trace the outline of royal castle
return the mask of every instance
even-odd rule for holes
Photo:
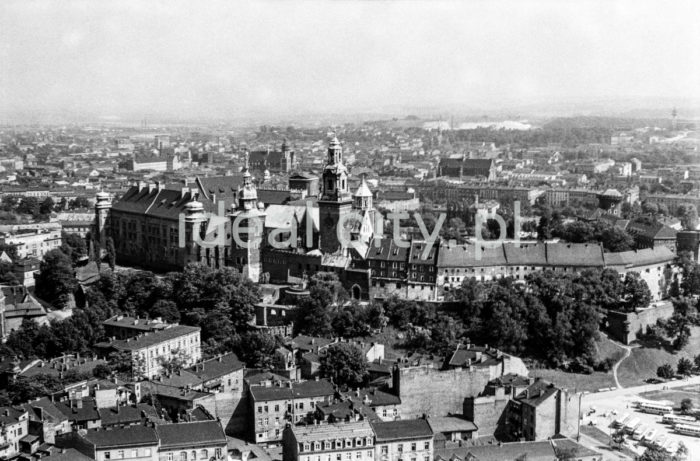
[[[548,269],[557,272],[578,272],[588,269],[614,268],[622,275],[631,271],[638,272],[647,283],[655,300],[665,297],[675,277],[674,253],[665,247],[607,254],[599,244],[532,243],[492,245],[476,253],[474,244],[458,245],[420,240],[400,242],[382,234],[382,219],[373,203],[373,193],[363,179],[354,193],[350,191],[348,171],[343,162],[343,149],[337,138],[330,139],[319,188],[317,177],[291,173],[287,191],[257,188],[251,175],[248,157],[240,175],[198,178],[185,187],[140,183],[132,187],[114,204],[107,193],[97,193],[95,242],[103,251],[109,237],[114,241],[117,263],[159,271],[180,270],[190,263],[199,263],[215,268],[227,266],[236,268],[252,281],[284,283],[323,271],[336,273],[354,299],[368,300],[393,294],[409,299],[439,300],[469,277],[483,281],[506,277],[522,281],[530,272]]]

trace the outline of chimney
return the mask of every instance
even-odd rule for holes
[[[155,183],[150,182],[149,184],[148,182],[148,190],[149,194],[153,192],[157,187]]]

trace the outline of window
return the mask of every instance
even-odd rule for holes
[[[274,410],[275,412],[279,412],[279,405],[275,405]]]
[[[203,459],[207,459],[208,457],[208,450],[206,449],[202,449],[200,452],[200,458]]]
[[[362,452],[358,451],[357,453],[356,451],[356,459],[361,459],[362,457]]]
[[[131,457],[134,458],[138,457],[138,451],[136,449],[132,449],[134,450],[131,450]],[[172,453],[170,453],[171,458],[172,460]]]
[[[310,444],[308,443],[304,443],[304,447],[303,450],[305,451],[309,451],[310,449]]]
[[[388,454],[388,446],[386,445],[382,445],[381,448],[381,454],[384,455]]]
[[[111,452],[108,451],[104,453],[104,459],[108,460],[111,459]]]
[[[416,443],[412,443],[411,446],[411,451],[416,451],[417,447],[417,444]]]
[[[425,441],[424,448],[425,450],[429,450],[430,448],[430,443],[428,440],[426,443]]]
[[[318,451],[321,450],[321,443],[319,442],[315,442],[314,445],[314,450]]]
[[[168,453],[167,456],[167,461],[173,461],[173,453]],[[133,455],[132,453],[132,457],[136,457]]]
[[[373,452],[372,450],[368,450],[366,453],[366,455],[368,458],[372,458],[373,456]]]
[[[146,448],[145,450],[144,448],[144,456],[149,457],[147,456],[151,456],[151,450],[150,448]]]
[[[220,458],[221,456],[221,452],[222,454],[221,448],[216,448],[215,454],[217,458]]]
[[[123,450],[119,450],[117,453],[117,458],[119,459],[123,459],[124,457],[124,452]]]
[[[403,451],[403,444],[399,443],[397,446],[397,451],[400,453],[404,452]]]
[[[262,413],[262,408],[263,408],[262,406],[258,406],[258,413]]]
[[[183,451],[180,454],[180,461],[187,461],[188,457],[187,456],[187,452]]]

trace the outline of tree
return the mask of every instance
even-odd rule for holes
[[[659,366],[657,370],[657,376],[663,379],[670,379],[674,377],[674,372],[673,367],[669,364],[666,364]]]
[[[93,368],[92,373],[94,377],[102,379],[106,379],[107,378],[111,375],[112,371],[109,365],[103,364],[98,364]]]
[[[62,244],[60,248],[63,253],[70,257],[73,265],[74,266],[81,260],[87,256],[87,246],[85,240],[77,234],[68,233],[62,232]]]
[[[678,374],[685,376],[690,375],[692,371],[693,365],[693,363],[688,359],[684,357],[683,357],[679,359],[677,366],[677,370]]]
[[[7,388],[8,395],[13,404],[17,405],[34,399],[38,397],[43,397],[51,394],[61,389],[62,385],[58,377],[47,374],[38,374],[31,377],[19,376],[10,382]]]
[[[40,213],[40,205],[36,197],[23,197],[20,202],[17,208],[17,212],[21,214],[27,214],[37,217]]]
[[[164,322],[172,323],[176,323],[180,321],[181,316],[176,303],[168,299],[159,299],[149,311],[150,318],[162,318]]]
[[[263,369],[268,370],[273,368],[274,358],[278,345],[276,338],[269,334],[261,331],[249,331],[239,336],[233,340],[232,348],[240,360],[244,362],[247,368]]]
[[[692,399],[688,398],[685,398],[681,401],[680,406],[681,412],[685,414],[689,414],[692,410],[694,406]]]
[[[162,369],[165,374],[171,374],[183,369],[191,361],[191,357],[183,350],[177,349],[173,349],[171,353],[170,357],[161,356],[157,359]]]
[[[651,301],[651,293],[646,282],[641,277],[638,272],[628,272],[625,276],[623,283],[623,298],[625,302],[625,308],[628,312],[633,311],[637,308],[643,308],[649,305]]]
[[[47,301],[61,305],[65,304],[78,287],[78,283],[75,277],[71,259],[58,249],[49,251],[45,256],[40,266],[40,271],[36,281],[36,291],[38,296]]]
[[[343,386],[355,387],[363,384],[367,375],[367,364],[362,350],[350,343],[339,343],[331,346],[327,349],[326,353],[321,359],[320,374],[332,380],[332,382],[338,385]]]
[[[105,249],[107,262],[111,270],[114,271],[116,264],[116,251],[114,241],[112,237],[108,237],[106,240],[106,244]]]
[[[39,214],[45,216],[47,216],[51,214],[54,210],[55,205],[54,200],[50,197],[46,197],[41,203],[39,206]]]

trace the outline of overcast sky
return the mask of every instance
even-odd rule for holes
[[[521,1],[284,1],[262,2],[226,1],[55,1],[1,0],[0,9],[0,110],[7,114],[30,111],[51,113],[62,112],[123,116],[144,113],[202,116],[239,116],[255,110],[306,111],[362,110],[388,106],[491,105],[618,97],[700,97],[700,1],[680,1]]]

